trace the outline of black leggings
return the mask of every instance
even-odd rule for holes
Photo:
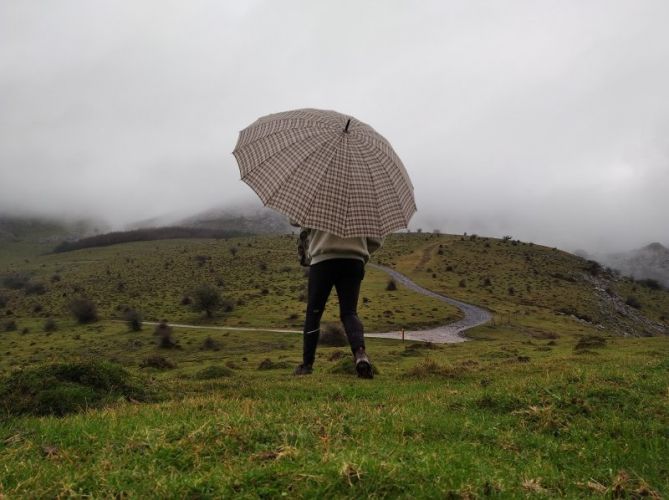
[[[310,365],[314,362],[320,331],[320,321],[333,285],[336,289],[340,306],[340,317],[345,329],[351,349],[354,353],[359,347],[364,347],[363,326],[357,315],[357,305],[361,283],[365,273],[365,265],[363,261],[356,259],[339,258],[326,260],[310,266],[308,288],[308,300],[304,330],[303,357],[303,363]]]

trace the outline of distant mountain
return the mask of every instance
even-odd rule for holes
[[[27,241],[39,243],[47,243],[59,241],[66,239],[73,239],[98,233],[106,229],[102,224],[87,220],[71,221],[41,217],[29,216],[4,215],[0,214],[0,242],[12,242]]]
[[[603,263],[613,268],[618,270],[624,275],[630,276],[636,279],[654,279],[669,289],[669,249],[660,243],[656,242],[648,245],[642,248],[628,252],[607,255],[598,259]]]
[[[257,234],[283,234],[290,233],[293,228],[289,225],[286,217],[269,208],[263,207],[222,209],[212,209],[178,221],[174,225],[216,230],[235,231]]]

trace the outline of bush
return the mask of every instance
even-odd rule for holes
[[[466,287],[466,279],[461,279],[459,282],[459,287],[464,288]]]
[[[206,350],[219,351],[221,347],[219,342],[215,341],[211,336],[207,336],[207,337],[203,342],[201,348],[202,350]]]
[[[194,376],[195,379],[200,380],[207,380],[219,378],[228,377],[234,375],[233,370],[227,367],[215,365],[212,365],[197,372]]]
[[[129,329],[134,332],[142,331],[142,322],[143,318],[141,313],[139,311],[132,309],[127,309],[124,314],[124,318],[127,324]]]
[[[121,398],[143,401],[153,399],[154,395],[143,381],[133,376],[121,366],[102,361],[55,364],[24,369],[13,373],[0,384],[0,406],[6,413],[18,415],[63,415],[84,410],[88,408],[96,408],[117,401]]]
[[[270,358],[266,358],[260,363],[257,369],[260,370],[281,369],[290,367],[288,363],[284,361],[278,362],[273,362]]]
[[[84,298],[78,298],[71,301],[69,305],[69,309],[77,321],[81,324],[91,323],[98,320],[97,309],[95,304],[90,299]]]
[[[4,323],[2,329],[5,332],[9,332],[16,331],[18,328],[17,324],[15,320],[9,320],[5,322]]]
[[[25,285],[24,290],[25,295],[43,295],[46,291],[46,287],[43,283],[39,282],[30,282]]]
[[[386,290],[389,291],[393,291],[397,290],[397,285],[395,281],[396,280],[390,279],[388,283],[387,282]]]
[[[222,306],[222,298],[218,289],[208,284],[202,284],[195,289],[192,294],[192,308],[197,312],[205,312],[207,317],[211,318],[216,310]]]
[[[9,300],[6,296],[2,295],[0,295],[0,308],[6,307],[7,303],[8,305]]]
[[[2,282],[3,286],[10,289],[17,290],[24,288],[29,282],[30,278],[28,274],[24,273],[13,273],[2,276]]]
[[[597,335],[583,335],[578,341],[574,347],[574,351],[585,350],[595,348],[602,348],[606,347],[606,340],[604,337]]]
[[[629,296],[625,302],[627,305],[636,309],[641,309],[642,306],[639,300],[634,296]]]
[[[56,321],[52,318],[48,318],[45,322],[43,326],[43,330],[46,332],[52,332],[57,330],[57,326]]]
[[[597,276],[600,275],[603,269],[601,265],[597,262],[592,260],[587,260],[585,270],[590,274],[593,276]]]
[[[341,323],[327,323],[322,326],[319,337],[319,344],[324,346],[337,347],[342,347],[348,344],[347,336]]]
[[[329,369],[329,372],[335,374],[340,374],[357,375],[355,367],[355,363],[351,357],[347,357],[337,363]],[[372,368],[374,374],[376,375],[380,374],[377,368],[373,363]]]
[[[174,340],[172,335],[173,331],[172,327],[167,324],[166,320],[162,320],[156,327],[154,330],[154,335],[159,336],[158,347],[167,349],[179,347]]]
[[[648,288],[652,290],[659,290],[663,289],[663,287],[659,282],[658,280],[652,279],[642,279],[644,280],[639,280],[639,283]]]
[[[161,370],[172,369],[176,368],[177,365],[172,361],[165,357],[161,355],[152,355],[140,361],[140,368],[153,368]]]

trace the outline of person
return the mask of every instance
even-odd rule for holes
[[[353,356],[357,375],[362,378],[373,378],[373,368],[365,349],[363,325],[357,314],[357,306],[361,284],[365,274],[365,266],[372,254],[382,246],[383,239],[368,237],[341,238],[331,233],[317,229],[301,228],[298,246],[301,264],[309,267],[307,307],[303,333],[303,361],[295,370],[294,375],[306,375],[312,373],[320,331],[320,321],[333,286],[336,290],[340,307],[340,318],[343,324]],[[291,219],[290,224],[296,227],[301,227]]]

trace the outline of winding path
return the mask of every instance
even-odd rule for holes
[[[432,297],[455,306],[465,314],[463,319],[427,330],[405,331],[403,336],[406,340],[430,342],[435,343],[454,343],[463,342],[467,340],[461,333],[468,329],[484,324],[492,319],[491,313],[484,309],[437,293],[420,286],[413,282],[406,276],[388,267],[374,264],[367,265],[384,272],[391,276],[395,281],[418,293]],[[172,327],[219,330],[252,331],[259,331],[289,333],[302,333],[301,330],[278,329],[246,327],[205,326],[170,323]],[[399,330],[395,332],[373,333],[365,333],[365,337],[401,339],[402,334]],[[158,324],[154,322],[144,322],[148,324]]]
[[[405,331],[405,339],[438,343],[455,343],[467,340],[461,333],[468,329],[484,324],[492,319],[491,313],[485,309],[437,293],[420,286],[413,282],[406,276],[391,268],[375,264],[367,264],[388,274],[397,282],[418,293],[432,297],[455,306],[464,313],[464,318],[455,322],[446,324],[429,330]],[[389,332],[385,333],[368,333],[364,336],[380,338],[392,338],[397,339],[401,338],[401,332]]]

